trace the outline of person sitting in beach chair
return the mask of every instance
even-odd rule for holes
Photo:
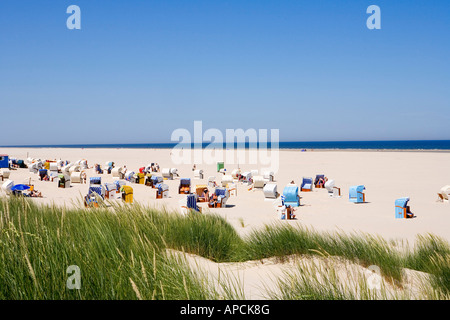
[[[95,164],[95,172],[98,174],[102,174],[103,172],[103,170],[102,170],[100,165],[99,164]]]
[[[322,175],[316,175],[314,183],[314,186],[317,188],[324,188],[325,184],[326,183],[328,179],[324,176],[326,175],[320,174]]]
[[[48,171],[47,169],[40,169],[39,172],[39,176],[41,181],[47,181],[49,180]]]
[[[287,205],[286,208],[286,218],[287,220],[291,220],[296,218],[296,215],[294,214],[295,208],[289,205]]]
[[[218,205],[218,197],[214,192],[213,195],[210,197],[209,202],[209,207],[216,208]]]

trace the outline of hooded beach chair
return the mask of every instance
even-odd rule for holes
[[[141,172],[143,173],[140,172],[138,173],[137,174],[137,179],[136,183],[143,184],[145,183],[145,173]]]
[[[337,198],[341,196],[341,192],[340,188],[336,187],[335,185],[335,181],[333,180],[328,180],[325,184],[325,188],[327,189],[328,193],[329,196],[332,197]]]
[[[14,185],[14,181],[10,180],[6,180],[2,185],[2,191],[6,193],[5,194],[9,195],[11,192],[11,190]]]
[[[327,181],[327,179],[324,174],[317,174],[314,181],[314,187],[317,188],[325,188],[325,184]]]
[[[245,184],[251,184],[253,180],[252,181],[252,176],[251,172],[243,172],[240,177],[240,180],[239,181]]]
[[[226,207],[226,203],[230,196],[229,191],[227,188],[221,187],[217,187],[214,192],[217,197],[217,203],[215,206],[219,208],[223,208]],[[211,201],[208,205],[210,207],[214,207],[214,206]]]
[[[92,194],[96,194],[97,195],[103,199],[105,198],[105,190],[103,186],[101,185],[90,185],[88,189],[88,195],[91,196]]]
[[[117,192],[117,187],[116,183],[106,183],[104,184],[105,188],[105,198],[108,199],[113,198]]]
[[[289,206],[296,207],[300,206],[300,197],[298,194],[299,188],[297,185],[293,184],[288,184],[283,190],[283,199],[282,197],[285,206]]]
[[[233,183],[233,179],[232,175],[224,175],[221,180],[221,185],[222,187],[226,187],[229,183]]]
[[[201,179],[205,178],[204,177],[203,170],[199,169],[198,169],[194,171],[194,178]]]
[[[110,174],[111,173],[113,168],[114,168],[114,162],[110,161],[105,163],[105,168],[103,172],[103,173],[108,174]]]
[[[277,184],[273,184],[269,183],[265,185],[263,189],[264,196],[265,198],[276,199],[278,195],[277,190]]]
[[[356,186],[351,186],[349,189],[349,200],[350,202],[359,203],[364,203],[365,201],[365,192],[364,194],[365,186],[363,185],[360,185]]]
[[[300,191],[307,192],[309,192],[313,190],[313,179],[310,177],[303,177],[302,183],[300,189]]]
[[[58,164],[55,162],[50,162],[49,167],[49,171],[52,172],[58,173],[59,172],[58,168]]]
[[[35,161],[34,163],[31,163],[28,168],[29,168],[29,172],[34,173],[38,173],[38,165]]]
[[[74,183],[82,183],[82,176],[83,172],[72,172],[70,176],[71,182]]]
[[[163,168],[161,172],[162,173],[162,177],[165,179],[169,180],[173,180],[173,175],[170,168]]]
[[[253,184],[254,188],[264,188],[266,181],[263,176],[254,176],[253,179]]]
[[[101,177],[91,177],[89,181],[89,184],[92,185],[101,185]]]
[[[123,185],[124,187],[126,184],[126,182],[122,180],[115,180],[114,182],[116,186],[116,193],[120,193],[122,191],[120,191]]]
[[[241,170],[239,169],[234,169],[231,174],[231,175],[233,178],[234,179],[238,179],[241,173]]]
[[[396,219],[403,218],[412,218],[414,215],[411,213],[410,208],[408,205],[408,203],[410,199],[409,197],[404,197],[395,200],[395,217]]]
[[[162,183],[164,179],[162,178],[164,177],[152,175],[151,177],[152,183],[153,181],[153,186],[151,187],[156,188],[156,185]]]
[[[266,181],[269,182],[273,182],[274,180],[274,172],[272,171],[265,171],[263,176]]]
[[[148,186],[152,187],[153,185],[153,181],[151,179],[152,175],[151,173],[147,173],[145,174],[144,183],[147,187]]]
[[[215,181],[215,176],[209,176],[208,179],[208,183],[207,181],[208,187],[214,188],[218,185],[217,184]]]
[[[224,169],[224,162],[217,162],[217,172],[221,172],[222,169]]]
[[[182,200],[184,205],[181,206],[182,212],[184,214],[188,214],[193,211],[196,212],[201,212],[201,208],[197,205],[197,198],[195,194],[188,194],[185,199]]]
[[[73,165],[75,166],[71,166],[69,169],[69,174],[73,173],[74,172],[81,172],[81,166],[79,165]]]
[[[9,178],[10,174],[10,170],[6,168],[2,168],[1,170],[0,168],[0,176],[2,181],[10,179]]]
[[[178,169],[176,168],[170,168],[170,173],[171,173],[173,177],[177,177],[179,176],[178,171]]]
[[[95,167],[95,173],[100,174],[104,173],[103,172],[103,170],[102,170],[100,165],[98,164],[96,164]]]
[[[58,177],[58,187],[61,188],[69,188],[70,186],[71,181],[70,180],[70,176],[66,174],[59,174]]]
[[[113,178],[116,177],[120,179],[123,179],[122,168],[123,167],[116,167],[112,169],[111,173]]]
[[[133,203],[133,189],[132,187],[127,185],[123,185],[120,189],[120,191],[122,194],[122,200],[126,203]]]
[[[156,186],[156,199],[161,199],[170,197],[169,196],[169,187],[167,184],[159,183]]]
[[[48,170],[46,169],[40,169],[39,172],[39,176],[41,181],[46,180],[48,180]]]
[[[184,178],[180,179],[180,184],[178,189],[178,193],[181,194],[189,194],[190,192],[191,180],[187,178]]]
[[[90,207],[99,207],[98,199],[98,195],[97,197],[96,194],[89,194],[84,197],[84,203],[85,207],[89,208]]]
[[[450,185],[445,185],[447,186],[442,187],[438,193],[438,201],[445,202],[449,202],[450,196]]]
[[[130,181],[131,181],[131,180],[135,173],[134,171],[129,171],[127,172],[126,172],[125,176],[125,180]]]
[[[79,165],[80,165],[82,169],[88,169],[88,163],[86,159],[84,159],[80,161]]]
[[[207,200],[204,196],[203,198],[203,192],[205,189],[208,190],[208,186],[206,185],[196,185],[195,190],[195,194],[197,197],[198,202],[207,202]]]

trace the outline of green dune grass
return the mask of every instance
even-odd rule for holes
[[[243,238],[235,230],[223,217],[211,214],[192,214],[187,216],[137,205],[112,205],[107,208],[90,209],[78,208],[71,209],[48,205],[39,206],[23,198],[0,198],[0,299],[218,299],[224,297],[213,283],[192,269],[183,261],[167,254],[168,248],[198,255],[216,262],[239,262],[275,257],[282,259],[291,254],[339,257],[366,267],[375,265],[379,267],[383,276],[397,286],[401,287],[403,278],[403,267],[430,273],[432,293],[425,296],[440,299],[449,297],[450,254],[449,243],[432,235],[420,237],[414,249],[403,252],[394,249],[382,238],[365,234],[321,233],[305,228],[295,228],[289,225],[270,225]],[[298,274],[296,289],[289,294],[281,280],[279,286],[284,298],[291,299],[305,296],[317,298],[324,293],[311,283],[314,279],[311,272]],[[65,270],[72,265],[78,266],[81,271],[82,290],[69,290],[66,286],[68,275]],[[221,283],[227,299],[241,299],[243,291],[239,284]],[[338,286],[334,293],[322,297],[332,299],[375,298],[369,294],[362,296],[349,293]],[[354,286],[365,286],[356,282]],[[301,294],[302,290],[310,294]]]

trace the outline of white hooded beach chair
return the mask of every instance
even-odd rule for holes
[[[14,185],[14,181],[8,179],[8,180],[5,181],[2,185],[2,191],[6,193],[8,196],[11,192],[11,189]]]
[[[215,176],[209,176],[208,179],[207,186],[212,188],[216,187]]]
[[[87,160],[83,159],[84,160],[81,160],[79,165],[80,165],[82,169],[88,169],[88,165]]]
[[[329,196],[335,198],[339,198],[341,195],[340,188],[336,187],[335,185],[335,181],[333,180],[328,180],[325,184],[325,188],[327,189],[328,193]]]
[[[122,175],[122,167],[114,167],[111,172],[113,178],[117,178],[121,179],[123,178]]]
[[[265,198],[274,199],[276,199],[278,195],[277,190],[277,184],[273,184],[269,183],[263,187],[263,191]]]
[[[241,170],[239,169],[234,169],[231,174],[233,178],[234,179],[238,179],[238,177],[241,173]]]
[[[58,171],[58,166],[57,162],[51,162],[49,165],[49,171],[52,172],[56,172],[56,174],[59,170]]]
[[[199,169],[198,169],[194,171],[194,178],[201,179],[203,179],[203,170]]]
[[[178,169],[174,168],[170,168],[170,173],[171,173],[173,177],[178,177],[179,175],[178,173]]]
[[[447,186],[442,187],[438,193],[438,201],[445,202],[447,203],[450,202],[450,185],[445,185]]]
[[[34,173],[38,173],[39,167],[38,169],[38,164],[39,163],[35,162],[30,165],[29,166],[29,172]]]
[[[69,170],[69,174],[72,174],[74,172],[81,172],[81,166],[79,165],[74,165],[70,167]]]
[[[227,184],[233,183],[233,179],[232,175],[224,175],[222,178],[221,182],[221,186],[226,188]]]
[[[170,168],[163,168],[161,172],[162,173],[162,177],[168,180],[173,180],[173,175]]]
[[[249,184],[251,179],[252,179],[252,175],[251,172],[245,172],[243,173],[242,174],[242,178],[241,182]]]
[[[70,179],[72,183],[82,183],[82,173],[84,172],[72,172],[70,175]]]
[[[250,171],[253,177],[256,176],[260,175],[259,174],[259,170],[255,169],[254,169]]]
[[[3,181],[9,179],[10,174],[10,170],[6,168],[2,168],[1,170],[0,168],[0,177],[2,180]]]
[[[258,176],[258,175],[253,177],[253,184],[254,188],[264,188],[266,182],[263,176]]]
[[[274,180],[274,172],[272,171],[265,171],[263,176],[266,181],[269,182],[273,182]]]

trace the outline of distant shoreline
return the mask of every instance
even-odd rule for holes
[[[450,149],[381,149],[373,148],[375,149],[367,148],[368,149],[358,148],[353,149],[351,148],[307,148],[279,148],[278,151],[305,152],[406,152],[429,153],[450,153]],[[111,150],[173,150],[173,148],[167,147],[156,148],[154,147],[98,147],[72,147],[50,146],[9,146],[3,147],[3,145],[0,149],[0,154],[2,149],[77,149],[82,150],[87,149],[96,150],[94,149]],[[245,150],[250,150],[254,148],[245,148]],[[267,149],[270,151],[270,148]]]

